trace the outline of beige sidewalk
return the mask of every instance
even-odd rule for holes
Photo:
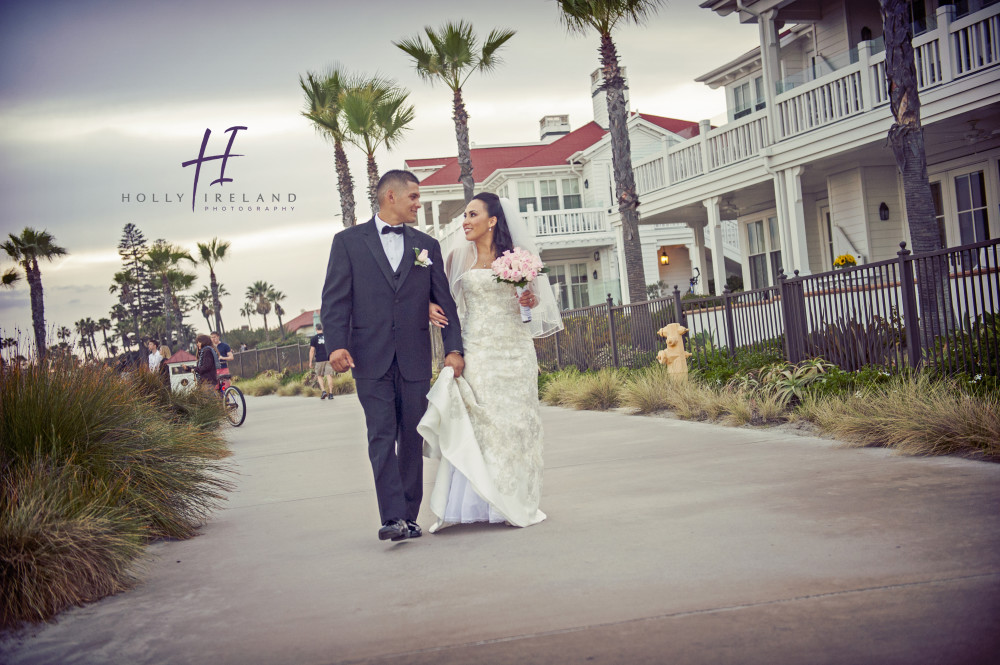
[[[209,663],[213,665],[265,663],[664,663],[845,663],[1000,663],[1000,465],[952,459],[905,459],[881,451],[844,449],[828,441],[765,430],[736,429],[664,419],[544,408],[546,467],[542,506],[550,519],[536,527],[466,526],[395,545],[377,541],[377,512],[364,441],[363,415],[354,395],[327,402],[312,398],[249,398],[247,424],[230,434],[240,489],[193,541],[156,543],[142,584],[132,591],[71,612],[0,647],[0,663]],[[426,464],[425,477],[433,480],[434,463]]]

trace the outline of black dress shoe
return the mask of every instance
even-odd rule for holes
[[[387,540],[398,541],[407,539],[409,536],[409,530],[405,521],[399,519],[386,521],[380,529],[378,534],[380,540]]]
[[[408,539],[417,538],[421,537],[422,533],[421,527],[413,520],[406,520],[406,524],[408,528]]]

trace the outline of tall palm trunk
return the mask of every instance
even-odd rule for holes
[[[101,329],[102,334],[103,342],[106,352],[106,357],[109,358],[111,357],[111,354],[109,346],[106,331],[107,330]]]
[[[165,274],[161,277],[163,304],[164,326],[164,336],[165,340],[171,339],[171,312],[172,308],[169,282]],[[164,343],[169,343],[167,340]]]
[[[616,47],[610,34],[601,34],[600,54],[602,67],[603,86],[608,100],[609,130],[612,140],[613,168],[620,213],[623,225],[623,243],[629,300],[632,304],[647,300],[641,243],[638,229],[639,217],[637,208],[639,204],[631,161],[630,140],[627,127],[628,113],[624,97],[624,82],[619,65]]]
[[[378,169],[374,154],[369,154],[367,157],[368,193],[373,217],[378,211],[377,188],[379,177]]]
[[[31,311],[32,309],[32,322],[35,341],[36,352],[39,362],[44,361],[47,352],[45,328],[44,311],[43,291],[37,259],[32,258],[25,266],[26,278],[29,284]]]
[[[931,252],[939,248],[939,234],[927,172],[924,138],[920,117],[920,102],[918,92],[908,3],[904,0],[880,0],[883,21],[886,56],[886,72],[889,83],[890,106],[895,122],[889,130],[888,139],[903,180],[904,198],[912,248],[915,253]],[[924,339],[935,337],[943,332],[951,310],[948,268],[945,257],[940,257],[940,265],[931,266],[928,261],[923,263],[916,276]]]
[[[210,283],[213,305],[216,331],[222,332],[221,319],[221,305],[219,297],[219,291],[217,279],[213,269],[210,269]],[[211,324],[208,325],[211,329]]]
[[[341,140],[337,139],[335,143],[335,161],[338,180],[338,189],[342,213],[342,222],[345,228],[354,226],[356,222],[353,178],[350,171],[346,154]]]
[[[460,167],[460,181],[463,186],[466,205],[474,195],[474,184],[468,123],[469,117],[464,102],[461,88],[456,88],[453,94],[453,118],[455,125],[458,150],[458,163]]]

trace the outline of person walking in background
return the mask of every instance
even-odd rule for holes
[[[322,323],[316,325],[317,334],[313,336],[310,341],[309,362],[316,372],[322,391],[320,399],[333,399],[333,385],[334,371],[329,361],[329,355],[326,349]]]
[[[220,362],[220,367],[218,375],[227,377],[230,373],[226,362],[234,360],[234,356],[230,346],[222,341],[218,331],[211,331],[211,341],[218,354]]]

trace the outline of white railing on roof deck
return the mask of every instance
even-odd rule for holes
[[[703,166],[702,150],[703,136],[681,143],[676,147],[669,150],[667,155],[669,180],[671,184],[677,183],[704,174]]]
[[[767,117],[766,113],[762,111],[737,121],[709,131],[706,137],[709,170],[715,170],[755,156],[771,143],[769,136]]]
[[[864,97],[862,89],[862,63],[858,63],[837,71],[834,75],[817,80],[796,88],[775,98],[775,104],[778,115],[778,127],[781,138],[786,138],[833,123],[847,117],[859,114],[865,110]],[[868,75],[866,70],[864,76]]]
[[[953,60],[956,76],[962,76],[996,64],[1000,55],[1000,3],[957,20],[950,26],[951,44],[954,50]]]
[[[658,156],[644,163],[639,164],[633,168],[633,171],[637,194],[641,196],[646,193],[662,188],[666,185],[666,181],[664,169],[664,160],[663,156]]]

